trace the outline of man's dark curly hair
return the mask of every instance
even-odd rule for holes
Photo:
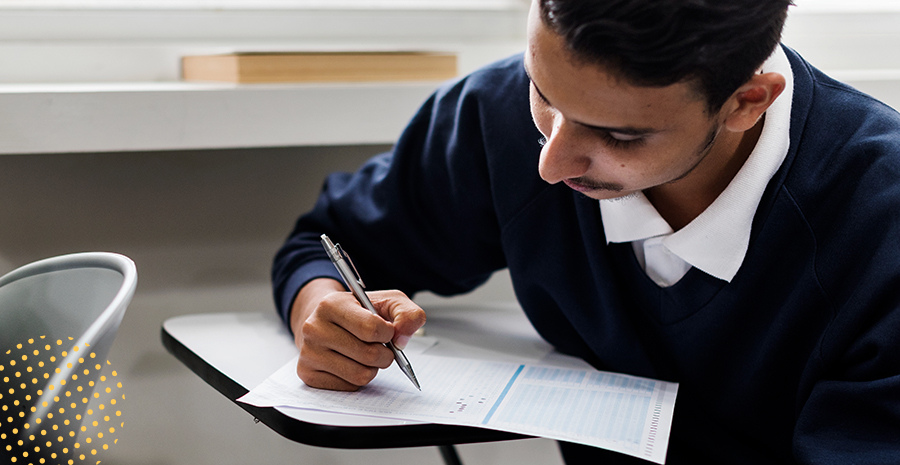
[[[665,86],[681,82],[691,82],[705,99],[709,115],[717,112],[734,91],[749,80],[778,45],[791,0],[539,0],[541,18],[548,28],[563,37],[567,45],[578,60],[607,67],[630,83],[645,86]]]

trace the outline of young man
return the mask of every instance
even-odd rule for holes
[[[374,158],[356,173],[330,176],[315,209],[303,217],[276,258],[273,274],[277,305],[294,332],[301,356],[297,373],[309,386],[355,390],[392,362],[391,353],[378,344],[393,339],[401,347],[426,317],[406,296],[425,288],[443,295],[470,291],[502,267],[508,266],[518,300],[538,332],[561,351],[580,356],[598,368],[680,382],[667,463],[896,463],[900,456],[900,144],[900,116],[890,108],[823,75],[793,51],[778,44],[789,0],[607,0],[603,1],[535,0],[529,17],[527,51],[440,88],[415,117],[392,152]],[[371,288],[402,290],[370,293],[387,322],[368,314],[345,292],[318,239],[323,232],[352,247],[355,263]],[[636,459],[582,446],[560,444],[567,463],[632,463]]]

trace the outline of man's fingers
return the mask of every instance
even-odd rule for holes
[[[366,384],[374,378],[374,373],[365,372],[372,376],[367,376],[361,371],[356,374],[346,376],[352,380],[351,382],[337,374],[322,370],[313,369],[308,361],[302,359],[298,361],[297,372],[300,379],[307,385],[315,388],[345,391],[354,391]],[[377,369],[373,369],[377,374]]]
[[[346,390],[353,390],[370,382],[381,368],[388,368],[393,361],[392,352],[380,343],[366,343],[358,340],[339,327],[334,330],[345,334],[340,336],[320,337],[321,328],[312,328],[300,350],[297,372],[303,382],[313,387]],[[350,342],[342,344],[338,341],[343,340]]]
[[[378,315],[374,315],[361,305],[350,293],[332,293],[323,300],[320,311],[316,317],[324,319],[342,328],[360,340],[367,342],[380,342],[385,343],[393,337],[395,331],[393,326]]]
[[[295,330],[296,343],[301,352],[296,372],[303,382],[312,387],[339,390],[355,390],[373,380],[380,368],[388,368],[393,362],[393,353],[383,344],[393,340],[398,347],[405,347],[409,336],[425,323],[425,312],[399,291],[383,291],[369,293],[374,305],[381,315],[374,315],[365,308],[348,292],[333,291],[319,295],[318,302],[305,319],[298,321]]]
[[[319,389],[323,389],[339,391],[357,391],[361,386],[354,385],[332,374],[321,371],[312,372],[306,376],[298,369],[298,375],[303,382],[308,386]]]
[[[301,328],[304,343],[301,347],[301,357],[306,350],[310,355],[320,353],[325,354],[332,353],[340,355],[365,367],[387,368],[393,359],[392,354],[380,341],[368,342],[345,328],[332,322],[319,320],[317,315],[305,321]],[[310,359],[318,365],[314,369],[328,369],[328,365],[318,359]],[[392,333],[388,324],[387,341]],[[360,332],[373,332],[368,329]],[[379,317],[370,315],[376,319]]]
[[[426,318],[424,310],[413,302],[403,293],[399,291],[376,291],[368,294],[376,309],[382,317],[392,322],[394,330],[392,340],[397,347],[401,349],[405,348],[412,334],[425,324]]]

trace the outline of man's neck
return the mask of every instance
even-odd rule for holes
[[[666,220],[673,230],[677,231],[687,225],[703,212],[722,193],[750,156],[761,134],[765,118],[761,118],[750,130],[740,133],[723,133],[703,162],[698,165],[690,174],[679,180],[645,190],[644,194],[654,206],[662,218]]]

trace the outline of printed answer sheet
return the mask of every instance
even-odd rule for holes
[[[289,407],[436,423],[481,427],[584,444],[620,452],[657,463],[664,463],[678,384],[582,368],[559,367],[430,355],[406,350],[422,388],[419,393],[396,365],[381,371],[370,384],[353,393],[320,390],[308,387],[296,375],[296,359],[291,361],[239,400],[260,407]]]

